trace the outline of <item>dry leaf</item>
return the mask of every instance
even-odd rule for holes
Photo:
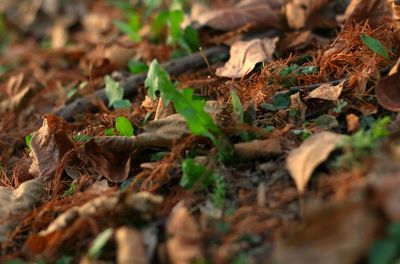
[[[169,239],[167,241],[167,249],[170,257],[173,264],[190,264],[198,260],[203,259],[203,255],[201,245],[201,234],[194,218],[190,214],[187,208],[182,205],[183,204],[178,204],[172,211],[166,228]]]
[[[208,12],[204,13],[197,18],[198,23],[203,26],[208,26],[214,29],[227,31],[236,29],[248,24],[266,29],[269,28],[280,28],[281,24],[281,18],[278,12],[279,9],[282,4],[282,1],[256,0],[249,0],[241,2],[235,7],[212,11],[208,10]]]
[[[344,204],[330,205],[315,210],[311,214],[306,214],[305,218],[297,228],[291,230],[285,239],[277,243],[274,254],[274,263],[286,263],[307,264],[311,263],[332,264],[350,264],[359,263],[376,237],[375,237],[380,225],[375,215],[365,205],[366,202],[358,203],[348,202]]]
[[[67,125],[63,120],[51,115],[46,115],[43,119],[43,124],[40,129],[33,133],[31,141],[31,148],[32,150],[29,155],[32,159],[32,163],[29,169],[29,173],[35,176],[42,177],[46,179],[53,177],[59,162],[67,151],[73,147],[73,144],[66,134],[66,127]]]
[[[388,75],[379,82],[375,89],[376,96],[379,104],[383,107],[391,111],[400,112],[400,92],[399,88],[400,82],[400,71],[399,73],[400,58],[396,64],[391,70]]]
[[[344,15],[348,16],[347,19],[346,24],[357,23],[362,23],[368,20],[368,24],[373,28],[381,27],[385,22],[386,19],[395,18],[395,13],[394,9],[395,5],[392,0],[353,0],[348,6]]]
[[[0,187],[0,242],[4,240],[4,236],[14,228],[17,223],[14,218],[10,217],[14,214],[21,213],[30,209],[34,207],[41,199],[43,192],[44,194],[43,179],[41,178],[37,178],[25,182],[21,184],[18,188],[14,190],[4,187]]]
[[[217,76],[232,78],[240,78],[245,76],[251,72],[254,68],[257,63],[264,62],[271,62],[273,53],[275,52],[276,44],[279,38],[277,37],[272,39],[268,38],[260,39],[255,39],[248,41],[239,41],[234,44],[233,45],[230,50],[230,58],[228,62],[222,67],[217,69],[216,72]]]
[[[295,0],[287,4],[286,5],[286,15],[288,22],[289,26],[295,29],[299,29],[305,27],[308,18],[314,13],[330,2],[330,0]]]
[[[77,156],[87,164],[90,164],[90,167],[99,175],[106,178],[109,182],[119,183],[125,180],[129,176],[131,161],[130,151],[124,151],[120,150],[112,151],[102,146],[97,144],[93,141],[91,141],[84,145],[83,151]]]
[[[311,91],[305,99],[320,99],[330,101],[337,102],[341,93],[343,89],[344,82],[339,83],[341,84],[335,85],[327,84],[323,84],[317,88]]]
[[[289,171],[292,177],[300,194],[304,193],[305,188],[313,172],[317,166],[327,159],[330,154],[335,148],[337,144],[341,141],[343,137],[342,135],[330,132],[321,132],[311,136],[303,142],[299,148],[292,150],[289,154],[287,158],[286,164]]]
[[[346,118],[347,130],[349,133],[353,133],[359,130],[360,126],[360,121],[358,116],[354,114],[351,113],[351,114],[346,115]]]
[[[132,228],[126,227],[120,227],[115,233],[115,238],[118,246],[117,253],[117,264],[129,264],[133,263],[138,264],[145,264],[150,263],[147,254],[143,240],[142,234],[137,230]]]
[[[236,144],[234,146],[235,153],[242,159],[246,160],[250,160],[255,159],[267,157],[276,156],[282,153],[281,143],[279,139],[275,139],[271,139],[263,140],[255,140],[248,142],[244,142]]]

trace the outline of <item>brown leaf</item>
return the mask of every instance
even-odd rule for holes
[[[335,85],[327,84],[323,84],[317,88],[311,91],[305,99],[320,99],[324,100],[337,102],[341,93],[343,89],[344,82],[339,83],[341,84]]]
[[[150,263],[147,254],[143,240],[142,234],[137,230],[132,228],[126,227],[121,227],[116,231],[115,236],[118,248],[117,253],[117,264],[128,264],[132,263],[139,264],[145,264]]]
[[[179,204],[173,209],[173,210],[170,216],[169,221],[166,228],[169,238],[167,241],[167,247],[169,255],[173,264],[189,264],[199,260],[203,259],[203,255],[201,245],[201,234],[194,218],[190,214],[187,208]]]
[[[46,179],[53,177],[59,162],[63,157],[65,153],[73,147],[73,143],[68,137],[66,133],[67,124],[63,120],[51,115],[46,115],[43,119],[43,125],[39,130],[33,133],[31,141],[31,146],[32,150],[29,155],[32,159],[32,163],[29,170],[29,173],[35,176],[42,177]]]
[[[119,183],[123,181],[129,176],[131,159],[130,151],[111,151],[97,144],[93,140],[84,145],[83,152],[79,154],[79,158],[91,166],[92,169],[97,172],[99,176],[105,177],[108,181],[112,182]]]
[[[222,67],[217,69],[216,72],[217,76],[232,78],[240,78],[245,76],[251,72],[254,68],[257,63],[264,62],[272,62],[272,56],[275,51],[276,45],[278,38],[271,38],[258,39],[254,39],[249,41],[239,41],[232,45],[230,52],[230,58],[228,62]]]
[[[330,154],[335,148],[337,144],[341,141],[343,137],[342,135],[330,132],[321,132],[311,136],[302,143],[300,147],[291,151],[288,156],[286,162],[287,167],[292,177],[296,184],[299,193],[304,193],[305,188],[313,172],[317,166],[327,159]]]
[[[348,264],[359,263],[375,238],[376,233],[379,228],[379,223],[374,214],[366,208],[365,203],[355,203],[348,202],[344,204],[331,205],[315,210],[306,216],[302,223],[289,233],[284,240],[278,242],[275,248],[274,257],[274,263],[286,263],[307,264],[311,263],[332,264]]]
[[[43,180],[42,178],[37,178],[25,182],[21,184],[18,188],[14,190],[4,187],[0,187],[0,242],[3,240],[5,235],[13,229],[17,222],[11,216],[31,209],[40,201],[43,193],[44,193]]]
[[[286,4],[286,15],[288,22],[289,26],[295,29],[299,29],[305,27],[308,18],[314,13],[330,2],[330,0],[294,0],[294,1]]]
[[[277,11],[281,6],[283,1],[275,0],[276,1],[264,0],[249,0],[241,2],[235,7],[212,11],[209,11],[200,15],[197,20],[201,26],[208,26],[214,29],[222,30],[226,31],[236,29],[248,24],[259,27],[266,28],[280,28],[281,24],[281,18]]]
[[[392,0],[353,0],[348,6],[345,13],[348,17],[346,23],[347,24],[358,23],[362,23],[368,20],[369,25],[373,28],[379,27],[384,23],[386,19],[391,18],[395,18],[395,14],[394,9],[395,5]]]
[[[255,140],[248,142],[239,143],[234,145],[235,152],[241,159],[250,160],[259,158],[275,156],[281,154],[282,152],[281,144],[279,139],[269,139],[265,140]]]
[[[400,84],[400,71],[399,73],[400,58],[396,64],[391,70],[387,76],[382,79],[378,84],[375,89],[376,96],[379,104],[383,107],[391,111],[398,112],[400,111],[400,92],[399,88]]]

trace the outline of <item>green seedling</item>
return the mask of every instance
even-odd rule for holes
[[[350,136],[346,136],[338,147],[344,151],[344,154],[339,157],[336,164],[341,165],[350,166],[357,165],[360,160],[364,157],[370,154],[370,152],[374,149],[381,139],[389,135],[388,125],[391,121],[390,117],[387,116],[376,121],[368,130],[362,129],[358,131],[354,134]]]
[[[125,117],[119,116],[115,118],[115,129],[118,133],[119,135],[123,136],[130,137],[134,135],[134,129],[131,122]]]
[[[366,34],[362,34],[360,37],[361,41],[370,49],[388,61],[391,61],[391,58],[388,51],[384,45],[381,42],[374,38]]]
[[[88,251],[88,257],[91,259],[97,259],[101,254],[104,247],[113,234],[113,232],[114,232],[112,228],[108,228],[101,232],[94,240],[91,246]]]
[[[275,96],[272,102],[272,104],[265,103],[261,105],[261,108],[266,109],[264,110],[275,112],[275,111],[284,110],[289,108],[291,103],[290,98],[290,94],[279,94]]]
[[[107,75],[104,80],[105,80],[105,93],[108,100],[108,105],[109,107],[120,108],[127,108],[131,107],[131,102],[130,104],[129,100],[124,100],[123,97],[124,93],[124,89],[120,86],[118,82],[114,81],[111,77]]]
[[[132,74],[136,74],[148,71],[149,66],[145,63],[133,60],[130,60],[128,63],[128,65],[129,69]]]
[[[32,150],[32,146],[31,143],[33,134],[31,134],[33,133],[29,134],[26,136],[25,137],[25,142],[28,149],[30,151]]]
[[[128,22],[118,21],[114,21],[114,25],[122,32],[128,35],[131,40],[135,42],[139,42],[141,39],[139,32],[141,28],[140,17],[136,12],[130,12]]]
[[[75,192],[76,194],[77,188],[77,181],[75,180],[70,184],[69,189],[64,192],[64,196],[70,196],[74,194]]]

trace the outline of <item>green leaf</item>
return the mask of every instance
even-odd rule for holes
[[[113,106],[116,109],[129,109],[132,105],[130,101],[126,99],[122,100],[118,100],[114,101]]]
[[[122,32],[128,35],[132,41],[137,42],[141,41],[141,37],[139,33],[141,27],[139,15],[135,12],[130,12],[129,17],[129,22],[127,23],[120,21],[114,21],[114,25]]]
[[[232,104],[234,113],[238,116],[241,123],[244,123],[244,112],[242,104],[239,97],[238,96],[235,91],[231,90],[230,94],[232,99]]]
[[[89,247],[88,255],[90,258],[95,259],[99,257],[103,248],[111,237],[113,233],[113,229],[112,228],[108,228],[101,232],[94,240],[90,248]]]
[[[114,81],[111,77],[107,75],[104,80],[105,80],[105,93],[108,100],[108,106],[111,107],[115,102],[123,99],[124,89],[120,86],[118,82]]]
[[[287,109],[290,107],[290,97],[286,94],[279,94],[274,97],[272,104],[269,104],[265,103],[261,105],[262,108],[268,111],[275,111]]]
[[[360,37],[363,43],[374,52],[378,54],[384,58],[389,61],[391,61],[391,59],[389,53],[384,45],[378,40],[366,34],[362,34]]]
[[[25,137],[25,141],[26,145],[31,152],[32,149],[31,142],[33,134],[31,134],[33,133],[29,134],[26,136]]]
[[[178,44],[181,39],[183,35],[182,31],[181,26],[180,26],[184,19],[184,14],[182,10],[171,10],[169,14],[169,36],[168,43],[173,44]]]
[[[115,128],[109,128],[104,131],[105,136],[112,136],[116,134]]]
[[[201,164],[197,164],[194,160],[195,159],[188,158],[182,161],[182,172],[183,174],[179,184],[184,188],[187,189],[191,189],[194,185],[196,183],[201,179],[204,185],[205,186],[209,185],[210,181],[210,180],[207,174],[207,167]]]
[[[183,37],[184,41],[190,49],[191,52],[197,52],[200,46],[200,38],[197,30],[191,26],[187,26],[189,27],[186,27],[183,33]]]
[[[172,93],[176,89],[172,83],[168,74],[160,65],[157,60],[153,60],[149,68],[147,77],[145,81],[145,85],[148,89],[148,94],[153,100],[157,98],[156,93],[158,91],[160,91],[165,104],[168,104],[172,98]]]
[[[142,72],[146,72],[148,69],[149,68],[147,64],[145,63],[133,60],[130,60],[128,64],[129,69],[132,74],[137,74]]]
[[[115,118],[115,127],[117,132],[122,136],[127,136],[129,137],[134,135],[133,131],[134,131],[133,127],[130,121],[125,117],[119,116]]]

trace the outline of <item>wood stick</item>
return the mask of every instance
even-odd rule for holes
[[[84,97],[78,99],[74,101],[55,112],[55,114],[61,116],[66,120],[71,121],[76,114],[92,110],[95,108],[92,103],[95,99],[104,101],[107,105],[108,100],[105,94],[104,88]],[[197,51],[197,53],[181,58],[173,60],[162,65],[170,75],[178,75],[183,73],[197,70],[207,66],[201,53]],[[120,83],[124,90],[124,98],[130,98],[136,95],[139,87],[142,85],[147,77],[147,72],[143,72],[135,75]],[[207,49],[204,51],[207,57],[212,57],[229,54],[229,49],[225,46],[216,46]]]

